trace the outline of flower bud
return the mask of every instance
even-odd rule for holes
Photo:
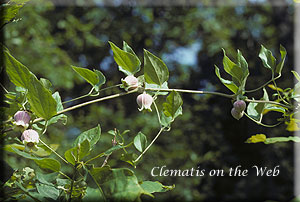
[[[132,90],[135,89],[139,86],[139,82],[137,78],[135,76],[131,75],[128,76],[124,79],[122,79],[122,82],[126,89],[127,88],[128,90]]]
[[[39,135],[35,130],[29,129],[27,130],[25,130],[22,134],[21,139],[25,145],[25,149],[37,149],[35,145],[39,143]]]
[[[232,108],[231,113],[234,118],[238,120],[241,118],[242,118],[242,117],[244,113],[244,111],[240,111],[242,112],[236,110],[235,108]]]
[[[141,94],[137,97],[137,104],[138,104],[140,108],[139,110],[142,111],[144,109],[151,111],[152,111],[151,108],[152,102],[153,104],[153,100],[152,96],[144,92],[145,93]]]
[[[246,108],[246,103],[242,100],[237,100],[239,101],[235,101],[233,105],[236,111],[241,112],[245,110]]]
[[[27,129],[29,125],[30,120],[30,116],[28,112],[24,111],[19,111],[15,113],[14,118],[15,122],[14,122],[18,129],[23,130]]]

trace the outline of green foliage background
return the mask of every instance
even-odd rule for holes
[[[241,50],[249,65],[250,76],[245,89],[253,89],[270,79],[270,74],[262,65],[258,57],[261,44],[272,50],[274,55],[278,57],[280,44],[287,48],[288,55],[282,78],[277,83],[283,88],[292,87],[293,49],[293,5],[273,6],[266,3],[247,6],[227,6],[167,7],[107,7],[103,6],[93,7],[76,6],[62,7],[53,5],[50,1],[42,1],[36,0],[34,4],[28,4],[21,9],[18,15],[20,20],[5,26],[5,44],[14,56],[39,77],[47,78],[53,83],[53,90],[59,91],[64,101],[87,93],[91,87],[72,71],[71,65],[101,70],[105,74],[107,81],[106,86],[120,83],[121,78],[125,77],[118,69],[107,41],[111,41],[121,47],[123,41],[127,42],[142,60],[143,47],[163,59],[170,71],[169,87],[174,88],[221,91],[229,93],[214,74],[214,65],[221,67],[223,54],[221,48],[225,49],[228,56],[233,59],[236,55],[236,49]],[[244,144],[246,139],[257,133],[266,133],[268,137],[291,136],[283,124],[275,129],[262,127],[252,122],[245,117],[238,122],[230,116],[231,100],[221,97],[183,94],[183,115],[178,117],[172,126],[170,133],[164,133],[144,157],[141,163],[134,170],[141,179],[157,180],[167,185],[176,184],[176,188],[169,192],[157,194],[155,199],[145,196],[147,200],[156,200],[193,201],[198,200],[213,201],[264,200],[268,199],[282,201],[290,200],[293,196],[293,144],[289,142],[269,145],[259,144]],[[78,109],[68,114],[67,126],[61,125],[50,126],[47,135],[49,143],[61,144],[57,153],[63,153],[71,144],[79,133],[101,124],[102,132],[101,140],[91,153],[97,154],[111,147],[111,137],[107,132],[115,128],[121,131],[130,130],[126,137],[130,140],[141,130],[149,140],[154,138],[159,126],[154,113],[141,114],[136,103],[136,94]],[[280,164],[280,175],[276,177],[256,177],[253,171],[246,177],[211,177],[207,175],[200,177],[151,177],[150,172],[153,167],[165,165],[171,169],[187,169],[194,168],[207,169],[226,169],[239,165],[248,170],[254,165],[272,168]],[[29,163],[23,159],[12,158],[9,153],[4,156],[13,168],[21,168]],[[114,153],[108,163],[113,167],[123,166],[133,168],[128,164],[117,160],[122,153]],[[265,122],[270,124],[276,120],[276,113],[266,115]],[[262,92],[252,94],[257,98],[262,96]],[[119,91],[110,90],[107,94]],[[78,104],[79,100],[70,104]],[[99,159],[98,166],[103,163]]]

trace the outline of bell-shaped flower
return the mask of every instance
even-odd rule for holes
[[[24,111],[19,111],[17,112],[16,112],[14,116],[14,121],[15,119],[14,123],[17,129],[21,130],[22,131],[23,131],[28,128],[30,120],[30,116],[28,112]]]
[[[239,111],[234,108],[232,108],[231,113],[234,118],[238,120],[243,117],[244,113],[244,111]]]
[[[134,76],[132,75],[128,75],[130,76],[124,77],[126,78],[121,80],[122,82],[122,87],[126,90],[133,90],[137,88],[138,88],[139,84],[139,83],[138,79]]]
[[[233,105],[235,109],[236,110],[240,112],[244,111],[246,109],[246,105],[245,101],[241,100],[237,100],[239,101],[235,101]]]
[[[27,130],[26,130],[22,133],[21,140],[22,140],[24,145],[25,145],[25,150],[29,150],[34,149],[32,150],[37,150],[37,147],[36,146],[39,142],[39,135],[35,130],[29,129]]]
[[[151,106],[153,102],[153,97],[150,95],[144,92],[144,93],[139,95],[137,98],[137,104],[138,104],[140,108],[138,109],[141,111],[145,109],[146,110],[152,111],[151,108]]]

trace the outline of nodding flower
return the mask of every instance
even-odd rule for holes
[[[27,130],[26,130],[22,133],[21,140],[22,140],[24,145],[25,145],[25,150],[29,150],[34,149],[32,150],[37,150],[37,147],[36,146],[39,142],[39,135],[35,130],[29,129]]]
[[[234,108],[232,108],[231,113],[234,118],[238,120],[243,117],[244,113],[244,111],[238,111]]]
[[[139,84],[139,83],[138,79],[134,76],[132,75],[127,76],[125,79],[122,79],[122,82],[125,88],[129,90],[133,90],[137,88],[138,88]]]
[[[14,118],[15,122],[14,123],[18,129],[21,129],[19,130],[23,131],[28,128],[30,120],[30,116],[28,112],[24,111],[19,111],[15,113]]]
[[[141,111],[145,109],[146,110],[152,111],[151,108],[151,106],[153,102],[153,97],[150,95],[144,92],[144,93],[139,95],[137,98],[137,104],[138,104],[140,108],[139,111]]]
[[[235,109],[236,110],[240,112],[244,111],[246,108],[246,103],[242,100],[237,100],[239,101],[235,101],[233,105]]]

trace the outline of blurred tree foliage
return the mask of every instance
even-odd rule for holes
[[[285,46],[288,52],[288,56],[279,85],[284,88],[293,86],[292,73],[293,63],[293,7],[290,5],[278,7],[267,4],[242,6],[211,7],[207,6],[187,7],[104,7],[87,7],[81,6],[57,7],[50,2],[36,0],[34,5],[27,4],[18,15],[20,20],[5,26],[6,45],[14,56],[41,77],[49,79],[53,85],[53,90],[59,90],[64,101],[89,92],[89,86],[72,71],[70,64],[100,70],[107,76],[107,86],[120,83],[120,79],[126,77],[118,69],[107,41],[111,41],[120,46],[124,40],[132,47],[141,60],[144,48],[163,58],[170,71],[169,88],[201,89],[228,92],[214,74],[214,64],[222,67],[222,47],[233,60],[236,55],[236,49],[240,49],[249,63],[250,75],[246,87],[249,91],[270,79],[271,75],[262,65],[258,57],[260,43],[272,50],[275,56],[279,57],[279,44]],[[214,201],[264,200],[268,199],[286,201],[293,197],[293,144],[288,142],[271,145],[255,144],[245,144],[244,140],[257,133],[265,133],[270,137],[290,135],[283,125],[275,129],[259,127],[245,117],[238,122],[230,116],[231,101],[225,98],[212,96],[193,96],[184,94],[183,115],[176,120],[171,131],[162,135],[135,170],[140,178],[158,180],[165,184],[176,184],[176,188],[170,192],[156,195],[156,200],[193,201],[197,200]],[[126,139],[131,140],[140,131],[147,135],[149,141],[153,138],[158,127],[155,113],[142,114],[137,110],[136,95],[128,96],[78,109],[69,114],[67,126],[50,126],[48,134],[49,142],[61,144],[58,152],[65,150],[79,133],[93,127],[100,123],[103,131],[102,140],[93,153],[99,153],[110,147],[111,137],[106,131],[116,128],[122,131],[130,129]],[[239,165],[248,170],[254,165],[272,168],[280,164],[280,175],[276,177],[256,177],[253,171],[246,177],[211,177],[207,175],[200,177],[151,177],[150,172],[153,167],[164,165],[171,169],[187,169],[194,168],[207,169],[226,169]],[[113,157],[121,152],[113,155],[108,163],[112,166],[131,166],[123,162],[115,161]],[[15,166],[8,154],[7,160],[11,166],[22,167],[26,162],[21,159]],[[265,122],[270,123],[279,117],[274,113],[265,117]],[[263,92],[249,95],[260,99]],[[107,90],[106,95],[119,90]]]

